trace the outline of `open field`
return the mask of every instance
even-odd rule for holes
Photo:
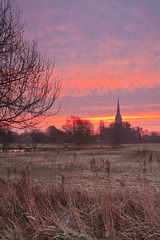
[[[127,145],[117,149],[113,149],[105,148],[101,149],[69,150],[62,150],[59,146],[55,151],[41,152],[20,152],[0,153],[0,161],[1,165],[0,174],[0,239],[5,240],[103,240],[160,240],[160,190],[159,192],[160,178],[159,174],[160,168],[160,149],[158,144],[148,145]]]
[[[54,151],[36,152],[20,152],[0,153],[0,162],[1,166],[0,171],[0,176],[5,176],[10,175],[11,178],[14,177],[14,172],[19,169],[23,168],[24,166],[28,166],[31,172],[31,177],[34,183],[55,186],[62,184],[67,187],[68,186],[90,190],[97,188],[104,189],[109,186],[112,189],[119,188],[123,189],[127,187],[131,189],[137,188],[141,189],[144,179],[147,185],[159,188],[160,184],[160,144],[151,144],[141,145],[131,144],[129,145],[125,145],[120,148],[84,149],[80,150],[68,149],[62,149],[61,146],[56,146]]]

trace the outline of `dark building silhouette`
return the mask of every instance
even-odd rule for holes
[[[119,100],[118,98],[117,109],[117,110],[115,118],[115,123],[120,124],[122,124],[122,118],[120,112]]]

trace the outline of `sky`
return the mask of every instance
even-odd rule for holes
[[[104,120],[106,127],[114,120],[116,112],[117,100],[119,99],[121,113],[123,120],[130,122],[132,126],[140,126],[151,131],[160,131],[160,21],[160,0],[61,0],[14,0],[23,11],[23,15],[26,20],[26,28],[25,34],[28,39],[38,38],[39,46],[39,51],[54,64],[54,77],[61,79],[62,87],[61,94],[55,103],[54,108],[50,112],[51,116],[46,120],[45,126],[54,125],[60,129],[65,122],[66,118],[73,115],[88,119],[97,127],[100,120]],[[59,113],[54,116],[54,110],[61,106]]]

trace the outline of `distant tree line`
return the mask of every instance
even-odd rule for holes
[[[85,120],[77,116],[71,116],[62,127],[63,130],[59,130],[54,126],[50,126],[44,131],[36,129],[30,130],[25,130],[25,132],[19,134],[13,131],[9,128],[0,128],[0,143],[2,143],[4,148],[9,144],[14,142],[27,143],[52,143],[59,144],[66,143],[70,144],[72,143],[78,146],[94,143],[111,145],[114,146],[119,146],[120,144],[135,143],[160,143],[160,134],[156,132],[149,132],[139,127],[131,127],[131,124],[127,122],[123,122],[122,124],[111,123],[108,127],[105,127],[104,121],[100,121],[99,128],[99,132],[95,134],[94,131],[94,127],[89,120]]]
[[[110,144],[116,146],[120,145],[118,144],[137,143],[160,143],[160,134],[157,132],[150,132],[146,130],[142,130],[144,129],[140,127],[131,127],[131,124],[128,122],[122,122],[122,124],[112,123],[107,127],[106,128],[103,121],[100,121],[99,128],[99,141],[102,143]]]

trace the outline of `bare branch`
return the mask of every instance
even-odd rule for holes
[[[42,116],[45,116],[46,112],[50,109],[60,93],[61,85],[59,80],[53,78],[53,65],[40,54],[37,48],[38,40],[26,41],[23,35],[25,24],[21,21],[22,17],[21,11],[14,4],[12,0],[2,0],[0,3],[0,127],[6,126],[23,127],[33,126],[37,124],[42,120]]]

